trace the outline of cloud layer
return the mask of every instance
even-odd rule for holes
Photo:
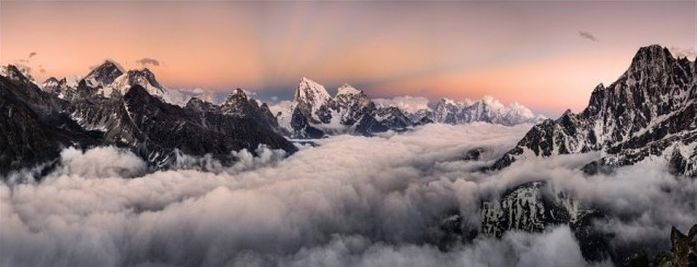
[[[480,236],[473,243],[445,252],[425,242],[438,232],[437,224],[449,210],[460,210],[467,223],[476,226],[480,197],[500,194],[506,187],[530,180],[549,180],[556,189],[568,191],[581,200],[600,205],[614,212],[622,212],[628,220],[616,220],[606,228],[619,232],[619,240],[646,240],[665,245],[670,225],[685,227],[697,218],[694,200],[688,200],[697,193],[696,181],[672,177],[657,165],[623,168],[612,176],[585,177],[575,168],[596,155],[590,154],[519,162],[499,173],[486,174],[473,171],[496,159],[522,137],[531,125],[508,127],[485,124],[474,124],[464,126],[428,125],[404,134],[373,137],[338,136],[319,141],[319,147],[307,147],[283,160],[282,153],[260,148],[258,158],[247,152],[240,152],[241,161],[230,168],[210,163],[215,171],[177,170],[143,174],[143,163],[130,153],[113,148],[100,148],[83,152],[67,149],[62,155],[62,167],[41,183],[0,184],[0,266],[118,266],[122,265],[145,266],[180,265],[224,266],[282,265],[287,266],[373,266],[396,265],[429,266],[439,265],[494,266],[586,266],[575,240],[567,227],[559,227],[542,234],[510,233],[500,240]],[[481,161],[465,161],[461,158],[468,150],[482,147],[486,150]]]

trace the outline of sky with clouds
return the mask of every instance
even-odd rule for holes
[[[203,1],[198,2],[76,1],[37,2],[3,1],[0,5],[0,64],[29,64],[38,81],[53,76],[83,75],[106,58],[114,59],[128,68],[148,67],[155,72],[161,83],[172,88],[202,88],[213,91],[224,91],[239,87],[255,92],[262,98],[289,99],[300,78],[305,75],[333,89],[347,81],[374,97],[413,96],[436,100],[441,97],[460,99],[490,95],[506,103],[517,102],[547,114],[559,114],[568,107],[577,112],[584,107],[595,84],[613,82],[626,69],[638,47],[659,43],[682,55],[695,57],[697,4],[693,1],[631,2],[627,1],[519,2],[247,2]]]

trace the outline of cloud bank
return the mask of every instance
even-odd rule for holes
[[[470,243],[443,252],[427,241],[443,233],[437,227],[444,214],[455,209],[465,216],[465,223],[477,226],[480,197],[500,194],[507,187],[530,180],[549,180],[555,189],[568,191],[576,197],[625,216],[604,226],[618,233],[618,240],[625,242],[648,240],[665,247],[670,224],[685,228],[697,218],[693,196],[697,194],[697,183],[693,180],[673,177],[656,165],[623,168],[612,176],[585,176],[576,168],[597,155],[590,154],[519,162],[498,173],[482,173],[474,171],[494,161],[523,136],[531,125],[510,127],[476,123],[462,126],[431,124],[403,134],[389,134],[379,137],[336,136],[318,141],[319,147],[307,147],[284,159],[281,153],[261,147],[256,158],[246,151],[239,153],[240,162],[230,167],[210,163],[211,172],[179,170],[143,173],[143,162],[129,152],[111,148],[100,148],[83,152],[69,149],[62,153],[61,166],[40,183],[0,184],[0,266],[161,266],[184,265],[211,266],[377,266],[394,265],[429,266],[587,266],[568,227],[561,226],[540,234],[512,232],[499,239],[480,236]],[[462,155],[474,148],[485,148],[482,160],[464,161]]]

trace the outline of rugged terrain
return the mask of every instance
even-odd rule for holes
[[[224,162],[235,161],[231,152],[244,149],[254,152],[261,144],[291,153],[296,150],[295,146],[283,137],[267,107],[247,97],[241,90],[234,92],[222,106],[211,105],[208,109],[201,109],[193,98],[184,108],[167,102],[174,101],[173,94],[158,83],[153,74],[147,69],[124,72],[115,63],[107,61],[79,81],[76,87],[72,87],[64,80],[52,78],[43,83],[43,90],[28,79],[15,66],[8,66],[4,76],[0,76],[3,126],[1,144],[3,148],[0,169],[3,173],[38,166],[39,170],[47,169],[54,164],[61,150],[68,147],[86,148],[98,146],[115,146],[128,148],[147,161],[152,169],[159,169],[173,167],[181,155],[198,156],[210,155]]]

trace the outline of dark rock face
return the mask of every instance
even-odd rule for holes
[[[618,166],[633,164],[651,156],[667,157],[673,163],[674,173],[690,176],[696,175],[695,166],[697,155],[694,144],[697,139],[696,123],[697,107],[697,71],[693,63],[686,59],[675,59],[666,48],[654,45],[641,48],[635,56],[628,70],[615,82],[608,87],[601,85],[597,86],[592,94],[587,108],[578,115],[568,111],[556,120],[547,120],[533,127],[519,143],[510,151],[494,164],[493,168],[498,169],[508,166],[517,159],[523,157],[538,156],[547,157],[552,155],[578,153],[593,151],[604,151],[606,155],[583,169],[592,173]]]
[[[671,230],[670,236],[672,247],[670,252],[660,252],[652,261],[646,253],[641,251],[635,253],[624,262],[620,266],[639,266],[676,267],[693,267],[697,266],[697,224],[690,228],[687,236],[674,227]]]
[[[97,133],[84,130],[65,114],[58,112],[67,104],[42,91],[32,83],[22,79],[12,80],[0,76],[0,131],[0,174],[23,168],[33,167],[38,164],[49,163],[58,157],[60,150],[69,146],[85,147],[101,143],[101,136]]]
[[[41,88],[44,91],[55,95],[62,99],[72,99],[74,91],[68,84],[66,78],[59,80],[54,77],[50,77],[42,84]]]
[[[305,114],[302,113],[301,109],[295,108],[293,111],[291,122],[292,132],[291,137],[295,138],[306,139],[315,139],[324,137],[324,132],[314,127],[309,124],[308,119]]]
[[[141,85],[146,83],[151,85],[158,89],[162,90],[163,86],[156,80],[155,75],[147,68],[140,70],[131,70],[127,71],[128,83],[129,86]]]
[[[499,237],[505,232],[509,230],[519,230],[531,232],[541,232],[549,225],[555,225],[569,222],[571,216],[568,210],[564,208],[562,203],[556,203],[550,200],[554,198],[543,195],[547,193],[543,188],[547,183],[540,181],[520,185],[509,190],[502,195],[500,201],[483,201],[481,209],[482,227],[481,232]]]
[[[75,89],[67,88],[73,93],[73,97],[61,99],[54,90],[43,91],[21,76],[12,75],[12,79],[0,76],[1,115],[0,119],[6,127],[0,128],[2,151],[0,172],[6,172],[45,163],[50,163],[58,157],[61,150],[70,146],[84,149],[95,146],[114,145],[130,149],[149,163],[153,169],[167,168],[173,165],[180,154],[196,156],[210,155],[225,162],[235,161],[231,152],[246,149],[253,152],[262,144],[274,149],[282,149],[290,153],[298,149],[278,133],[276,122],[265,104],[259,105],[256,100],[249,99],[244,95],[233,94],[225,104],[219,107],[194,98],[183,108],[165,103],[158,97],[152,95],[137,83],[122,96],[118,94],[108,98],[94,93],[102,86],[92,87],[83,79]],[[90,73],[94,79],[104,82],[117,73],[115,65],[107,63],[102,70],[95,70]],[[48,80],[47,89],[54,85],[55,80]]]
[[[469,150],[463,155],[462,159],[465,160],[479,160],[482,158],[482,154],[485,152],[484,148],[476,148]]]
[[[671,231],[671,238],[672,248],[670,258],[670,266],[681,267],[693,267],[697,266],[697,223],[689,231],[687,235],[683,234],[677,229],[674,226]]]
[[[267,104],[248,97],[242,89],[237,88],[233,93],[229,95],[225,102],[218,108],[223,114],[241,117],[250,116],[254,119],[264,124],[275,131],[280,134],[288,134],[280,128],[276,119],[270,110]]]
[[[84,79],[90,86],[94,87],[101,86],[105,86],[110,84],[117,78],[123,74],[122,69],[115,63],[111,61],[107,60],[101,65],[91,71]]]
[[[501,237],[505,232],[513,230],[531,232],[542,232],[550,227],[564,224],[569,226],[578,241],[582,254],[587,260],[600,261],[612,257],[612,249],[610,245],[611,236],[594,227],[594,221],[606,219],[602,211],[582,206],[579,202],[562,193],[553,193],[545,181],[534,181],[519,185],[508,190],[498,199],[483,200],[480,211],[481,217],[481,233],[497,237]]]
[[[218,110],[219,108],[218,106],[212,103],[208,102],[196,97],[192,97],[187,103],[185,106],[186,109],[189,109],[195,112],[214,112]]]

